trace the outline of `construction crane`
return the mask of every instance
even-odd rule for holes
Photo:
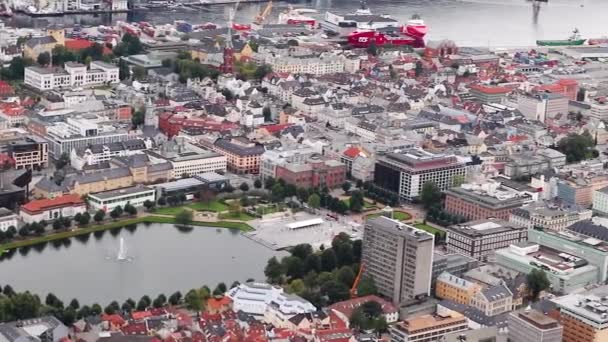
[[[350,290],[350,297],[352,298],[356,298],[358,294],[358,289],[357,289],[359,284],[365,267],[363,263],[361,263],[359,269],[358,273],[356,277]]]
[[[273,7],[273,0],[269,1],[266,7],[265,7],[263,11],[262,11],[255,17],[254,24],[260,26],[265,22],[266,18],[270,13]]]

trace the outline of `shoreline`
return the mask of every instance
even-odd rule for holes
[[[23,240],[13,241],[0,246],[0,255],[9,250],[38,244],[51,241],[64,239],[96,232],[96,231],[109,230],[120,228],[130,225],[145,223],[158,223],[175,224],[175,218],[171,217],[163,216],[148,215],[132,218],[127,218],[122,220],[116,221],[101,225],[95,225],[95,223],[90,223],[86,227],[53,233],[46,235],[34,237]],[[242,232],[246,232],[255,230],[251,226],[244,222],[224,221],[211,222],[201,221],[192,221],[188,226],[194,226],[214,228],[232,229],[236,229]]]

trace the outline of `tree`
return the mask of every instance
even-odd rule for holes
[[[330,303],[334,303],[345,300],[349,298],[349,288],[342,283],[338,282],[334,280],[331,280],[321,285],[321,293],[328,297]]]
[[[350,190],[352,185],[351,184],[350,182],[346,181],[342,184],[342,186],[341,187],[345,194],[347,194],[349,190]]]
[[[90,315],[100,315],[102,311],[102,309],[100,305],[96,303],[94,303],[91,307]]]
[[[423,65],[421,61],[417,61],[415,65],[415,76],[417,77],[421,76],[424,71]]]
[[[254,77],[255,79],[259,80],[263,79],[266,75],[272,73],[272,69],[270,65],[264,64],[257,66],[256,70],[255,68]]]
[[[140,66],[135,66],[131,69],[133,77],[136,80],[140,80],[144,79],[147,75],[147,71],[144,67]]]
[[[287,42],[287,45],[290,46],[299,46],[299,42],[297,40],[293,39],[289,39]]]
[[[79,301],[75,298],[71,300],[69,304],[69,307],[74,308],[72,309],[78,310],[80,307]]]
[[[125,312],[131,312],[135,307],[135,305],[133,305],[128,300],[124,302],[121,307],[121,310]]]
[[[149,211],[154,208],[155,205],[153,201],[147,200],[143,203],[143,204],[147,211]]]
[[[182,296],[181,292],[177,291],[170,296],[168,300],[171,305],[177,305],[180,303]]]
[[[55,160],[54,164],[56,169],[60,170],[62,169],[66,166],[70,164],[70,155],[65,152],[61,154],[59,158]]]
[[[595,144],[595,140],[587,130],[584,133],[580,134],[571,133],[566,137],[560,140],[557,145],[558,150],[566,155],[567,162],[571,163],[581,161],[581,160],[593,158],[593,153]]]
[[[9,226],[6,232],[5,233],[5,237],[10,240],[11,239],[17,234],[17,230],[15,226]]]
[[[39,54],[37,58],[37,63],[41,66],[47,66],[51,61],[51,57],[49,53],[50,52],[43,52]]]
[[[14,57],[11,61],[8,68],[2,68],[2,78],[12,80],[23,80],[25,67],[31,66],[35,63],[32,59],[19,57]]]
[[[526,277],[527,282],[527,286],[530,292],[530,296],[531,300],[536,301],[540,293],[544,290],[548,289],[551,284],[547,277],[545,271],[541,269],[532,269],[530,273]]]
[[[100,209],[100,210],[97,211],[94,216],[94,221],[97,223],[102,222],[105,217],[105,211],[104,211]]]
[[[116,219],[122,215],[123,211],[122,207],[119,205],[118,205],[110,212],[110,216],[114,219]]]
[[[302,260],[307,259],[305,258],[313,253],[312,245],[306,243],[304,244],[299,244],[293,247],[291,251],[291,254],[296,257],[300,258]]]
[[[19,229],[18,234],[22,237],[27,237],[30,233],[30,226],[29,224],[25,224]]]
[[[271,194],[271,200],[276,203],[281,201],[284,200],[285,196],[284,191],[284,187],[279,183],[272,185]]]
[[[310,208],[316,209],[320,208],[320,198],[318,194],[314,193],[308,197],[307,203]]]
[[[188,292],[184,298],[185,304],[186,302],[186,307],[190,310],[196,311],[197,313],[201,311],[203,307],[203,299],[200,294],[200,292],[194,289],[193,289]]]
[[[118,63],[119,71],[119,76],[120,80],[124,80],[129,78],[130,76],[130,68],[126,61],[125,61],[122,59],[120,59]]]
[[[228,207],[229,215],[234,218],[238,218],[240,215],[242,211],[242,208],[240,203],[236,200],[232,200],[232,201],[228,203]]]
[[[441,200],[441,191],[437,185],[433,182],[427,182],[423,184],[420,197],[421,202],[426,209],[430,208],[439,204]]]
[[[335,269],[337,265],[337,258],[335,252],[331,249],[327,249],[322,252],[321,257],[322,266],[323,270],[329,272]]]
[[[57,298],[53,293],[48,293],[45,299],[45,304],[52,307],[60,309],[63,309],[64,305],[62,301]]]
[[[78,310],[77,315],[78,318],[83,318],[91,316],[91,307],[90,307],[86,305],[84,306]]]
[[[349,287],[351,287],[354,282],[356,276],[353,270],[350,266],[343,266],[337,271],[336,275],[336,279],[344,284]]]
[[[193,215],[192,211],[185,209],[184,209],[175,215],[175,222],[178,224],[185,225],[189,225],[193,220]]]
[[[85,226],[89,224],[91,218],[89,213],[87,211],[80,216],[79,223],[81,226]]]
[[[249,190],[249,186],[246,182],[242,182],[239,187],[240,190],[244,192],[250,191]]]
[[[137,210],[134,206],[129,203],[128,203],[124,205],[124,210],[127,214],[132,215],[132,216],[137,214]]]
[[[60,219],[56,219],[55,221],[54,219],[52,226],[54,230],[59,230],[63,228],[63,224],[61,220]]]
[[[63,311],[61,315],[61,320],[65,325],[69,327],[70,326],[76,321],[76,315],[77,317],[76,309],[72,308],[73,307],[69,307],[64,310]]]
[[[159,205],[163,206],[167,204],[166,198],[163,196],[161,196],[158,200],[158,205]]]
[[[311,271],[315,272],[319,272],[323,269],[321,260],[320,256],[319,256],[315,254],[309,254],[304,260],[304,264],[305,272],[310,273]]]
[[[283,258],[281,262],[285,271],[286,275],[292,279],[304,277],[305,271],[303,260],[297,257],[293,256],[289,256]]]
[[[374,281],[373,277],[369,276],[363,276],[360,281],[357,288],[357,295],[361,297],[364,296],[369,295],[373,295],[377,294],[377,288]]]
[[[272,113],[270,108],[268,107],[264,107],[262,113],[264,117],[264,121],[266,122],[270,122],[272,119]]]
[[[353,212],[354,212],[358,213],[362,211],[364,207],[364,200],[363,195],[361,191],[354,191],[351,196],[349,202],[349,209]]]
[[[260,179],[258,178],[257,177],[254,181],[254,188],[256,189],[260,189],[262,187],[262,183]]]
[[[264,188],[267,189],[273,189],[271,188],[275,185],[276,181],[273,177],[267,177],[265,180],[264,184]]]
[[[167,300],[166,296],[163,294],[159,294],[155,299],[153,302],[153,306],[154,308],[158,308],[162,307],[166,304]]]
[[[264,273],[270,283],[278,283],[280,280],[284,272],[283,267],[279,262],[276,257],[271,257],[268,261],[266,266],[264,270]]]
[[[293,279],[289,284],[286,289],[287,292],[291,294],[300,295],[306,290],[306,285],[305,285],[303,280],[301,279]]]
[[[131,122],[134,128],[136,128],[144,124],[145,120],[145,111],[143,110],[135,110],[133,113],[131,120]]]

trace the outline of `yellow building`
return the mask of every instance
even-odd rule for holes
[[[443,272],[437,277],[435,288],[435,294],[437,298],[450,300],[457,303],[468,305],[474,295],[482,289],[480,285],[455,276],[447,272]]]
[[[57,46],[65,46],[65,30],[61,28],[50,27],[46,29],[47,36],[34,38],[29,39],[25,44],[23,51],[24,57],[29,58],[36,60],[40,54],[46,52],[51,54],[53,49]]]

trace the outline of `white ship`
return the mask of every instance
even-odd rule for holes
[[[294,9],[290,4],[287,10],[279,14],[278,24],[299,25],[303,24],[308,25],[313,29],[316,25],[316,19],[309,16],[303,15],[309,13],[317,13],[317,11],[313,9],[307,9],[303,8],[299,9]]]

